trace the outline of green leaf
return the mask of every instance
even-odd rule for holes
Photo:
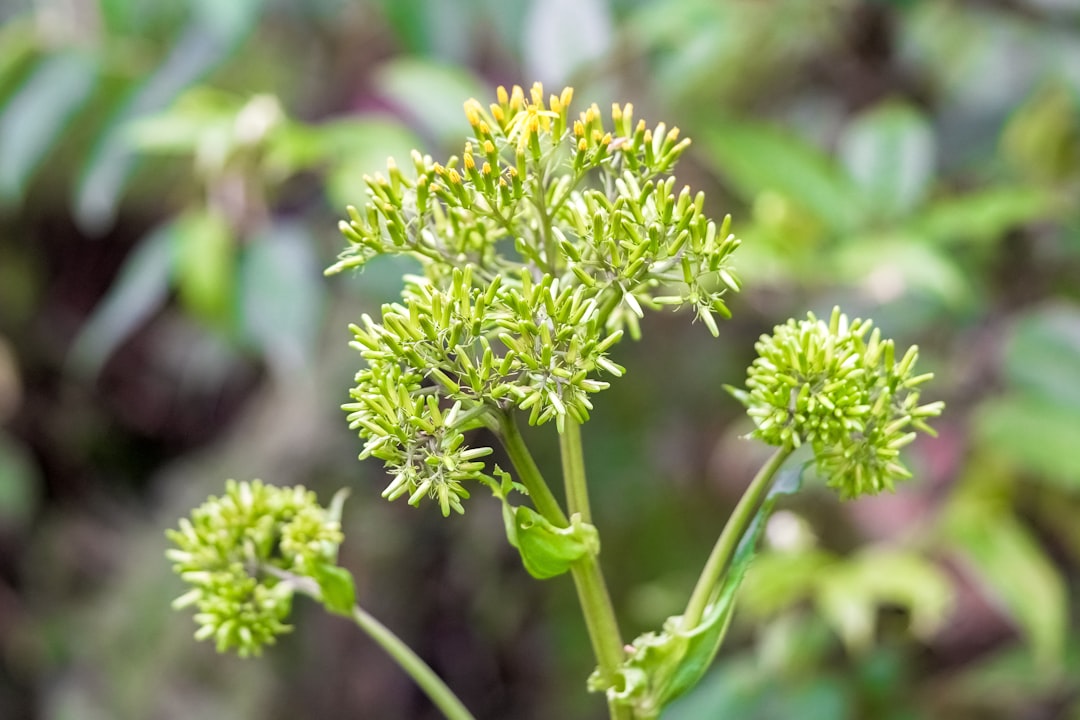
[[[993,449],[994,453],[1029,471],[1066,484],[1074,489],[1080,487],[1080,423],[1080,406],[1059,404],[1042,398],[1012,393],[986,402],[977,407],[974,417],[974,435],[984,447]]]
[[[20,17],[7,18],[0,26],[0,108],[5,107],[12,93],[17,91],[27,72],[32,72],[34,63],[39,59],[41,39],[33,16],[28,13]]]
[[[381,172],[385,175],[388,158],[394,157],[405,174],[414,175],[409,159],[410,151],[423,145],[417,135],[401,124],[378,119],[365,119],[333,122],[309,129],[316,135],[307,141],[307,147],[292,146],[292,152],[305,153],[315,161],[329,163],[326,184],[328,198],[334,207],[342,209],[351,204],[356,205],[363,203],[363,176]]]
[[[325,288],[320,267],[313,250],[314,242],[303,225],[279,224],[270,227],[250,240],[240,260],[238,274],[240,329],[243,337],[261,350],[269,363],[283,372],[298,370],[309,361],[321,323],[320,319],[325,299]]]
[[[108,34],[128,34],[135,28],[135,20],[138,14],[134,3],[129,0],[98,0],[97,4],[100,18]]]
[[[0,118],[0,203],[14,203],[21,200],[29,180],[80,108],[86,103],[95,88],[98,76],[98,67],[95,58],[82,52],[68,51],[46,58],[28,77],[6,105]]]
[[[1017,321],[1006,343],[1004,362],[1004,371],[1012,387],[1039,401],[1059,406],[1063,409],[1080,409],[1080,306],[1061,303],[1039,308],[1029,312]]]
[[[1001,155],[1026,178],[1051,183],[1060,182],[1075,172],[1077,153],[1080,149],[1080,123],[1077,119],[1077,99],[1074,91],[1062,81],[1043,88],[1013,114],[1002,135]]]
[[[796,202],[836,233],[849,232],[860,220],[860,195],[854,186],[825,153],[788,131],[756,123],[718,120],[699,130],[695,139],[704,149],[700,156],[726,179],[745,200],[752,201],[758,194],[770,191],[779,193]]]
[[[935,564],[909,551],[898,549],[868,549],[849,559],[832,564],[818,579],[814,597],[821,614],[851,649],[867,650],[873,640],[878,608],[885,603],[905,608],[910,614],[912,630],[919,636],[928,637],[942,625],[952,604],[952,589],[950,581]]]
[[[991,497],[979,478],[968,481],[956,494],[943,516],[942,528],[945,538],[967,563],[993,596],[998,599],[1026,636],[1035,660],[1045,672],[1057,670],[1062,662],[1064,639],[1067,635],[1068,613],[1066,590],[1063,579],[1032,536],[1004,504]]]
[[[235,293],[235,245],[231,230],[224,217],[212,210],[194,210],[187,213],[178,220],[175,226],[176,240],[176,282],[181,300],[187,309],[201,319],[218,328],[226,328],[231,324]]]
[[[408,117],[441,145],[459,151],[460,139],[468,126],[463,110],[464,99],[485,96],[484,86],[477,78],[460,68],[417,59],[399,59],[382,64],[373,79],[380,95],[402,108]]]
[[[1055,214],[1055,201],[1050,193],[1042,189],[1027,187],[992,187],[957,197],[951,197],[933,202],[921,211],[910,227],[913,233],[939,243],[992,243],[1002,239],[1005,233],[1015,227]]]
[[[982,654],[966,665],[941,689],[950,706],[963,706],[974,710],[983,710],[987,715],[969,715],[969,717],[1023,717],[1026,708],[1030,707],[1033,697],[1054,697],[1061,690],[1061,676],[1045,672],[1045,668],[1034,662],[1030,653],[1020,646],[1010,644],[991,652]],[[1065,677],[1080,677],[1080,647],[1073,632],[1066,649]],[[1061,718],[1073,717],[1065,713]]]
[[[221,3],[214,0],[200,0],[195,5],[195,15],[181,33],[165,60],[147,78],[120,101],[99,137],[95,140],[93,149],[80,177],[75,196],[75,209],[78,222],[89,231],[100,231],[112,222],[120,196],[134,167],[136,159],[135,149],[127,127],[130,122],[167,106],[186,88],[201,78],[228,57],[250,31],[261,7],[262,0],[243,0]]]
[[[846,129],[838,144],[839,155],[852,179],[860,189],[871,211],[883,219],[900,217],[917,207],[926,195],[934,175],[936,153],[933,132],[927,120],[911,106],[889,102],[861,114]]]
[[[968,305],[976,298],[969,277],[951,256],[938,247],[918,242],[917,238],[900,235],[858,235],[854,241],[838,250],[832,259],[841,277],[853,284],[863,284],[868,295],[883,303],[893,301],[913,290],[921,290],[935,297],[948,307],[959,308]]]
[[[345,616],[351,616],[356,602],[355,581],[347,569],[331,564],[321,563],[315,566],[313,577],[319,586],[322,603],[329,612]]]
[[[433,45],[432,34],[428,24],[430,0],[378,0],[378,4],[399,45],[410,54],[427,54]]]
[[[771,616],[812,595],[818,579],[832,565],[841,561],[831,554],[816,548],[802,550],[765,552],[758,557],[750,568],[741,592],[741,597],[746,611],[760,618]]]
[[[194,88],[186,92],[166,109],[140,117],[127,124],[127,132],[134,147],[143,152],[160,153],[195,154],[200,147],[211,141],[223,146],[222,155],[232,139],[237,115],[242,106],[238,97],[203,88]]]
[[[509,543],[518,549],[526,570],[536,579],[548,579],[568,572],[573,563],[589,555],[594,556],[599,553],[600,544],[598,532],[593,525],[583,522],[578,514],[571,517],[569,527],[559,528],[529,507],[514,507],[503,499],[503,516]]]
[[[104,299],[100,302],[79,332],[73,344],[68,360],[69,367],[91,377],[95,376],[117,347],[137,329],[165,301],[174,263],[177,221],[173,220],[155,229],[139,243],[126,260]]]
[[[804,677],[779,675],[771,668],[753,658],[741,657],[721,664],[702,681],[695,690],[672,704],[663,714],[664,720],[706,720],[734,718],[740,720],[839,720],[856,717],[854,695],[843,681],[818,673]]]

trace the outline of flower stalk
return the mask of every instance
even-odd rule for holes
[[[464,705],[435,672],[406,644],[396,635],[357,604],[353,609],[351,617],[357,626],[390,655],[405,672],[410,676],[448,720],[476,720]]]
[[[719,536],[697,581],[682,617],[683,628],[689,630],[697,626],[701,621],[707,606],[714,598],[715,590],[720,586],[724,572],[763,499],[766,495],[777,472],[795,448],[788,444],[777,449],[759,470],[741,497]]]

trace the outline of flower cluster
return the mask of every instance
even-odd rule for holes
[[[386,176],[366,177],[368,200],[362,209],[349,207],[350,220],[339,226],[350,244],[327,273],[360,267],[378,255],[407,255],[419,261],[424,273],[406,280],[401,302],[385,305],[378,320],[367,316],[351,330],[368,365],[358,373],[347,409],[351,425],[366,441],[363,455],[383,458],[393,476],[384,496],[437,499],[444,513],[461,510],[465,479],[489,480],[479,459],[490,449],[464,447],[461,433],[513,409],[529,411],[530,424],[585,422],[592,408],[590,396],[608,387],[606,376],[619,376],[624,371],[606,355],[625,333],[637,339],[644,310],[688,306],[715,336],[718,332],[715,315],[728,316],[724,293],[739,289],[728,260],[740,243],[729,231],[730,218],[719,227],[703,214],[704,196],[676,186],[670,172],[689,143],[677,130],[633,120],[633,106],[614,104],[608,125],[595,104],[573,118],[570,113],[571,88],[546,99],[539,83],[529,91],[499,88],[495,103],[465,102],[465,113],[473,131],[461,154],[441,164],[414,152],[408,173],[390,161]]]
[[[295,587],[289,576],[310,577],[321,563],[333,563],[343,536],[333,512],[319,506],[314,494],[300,486],[284,488],[267,485],[257,480],[249,483],[229,480],[223,497],[212,497],[179,522],[179,529],[166,531],[176,547],[167,551],[177,573],[193,588],[173,602],[174,609],[196,606],[197,639],[215,639],[219,652],[235,648],[240,656],[259,655],[263,646],[274,643],[275,637],[292,629],[286,623]]]
[[[728,389],[745,405],[757,428],[750,434],[772,445],[797,447],[804,443],[812,445],[818,470],[846,499],[893,488],[894,482],[911,476],[899,459],[899,450],[914,440],[917,430],[933,434],[925,419],[941,414],[943,402],[919,405],[919,386],[933,374],[913,374],[918,352],[914,345],[898,360],[892,340],[883,340],[869,321],[849,319],[835,307],[828,324],[809,313],[807,319],[776,326],[772,335],[763,335],[755,346],[758,354],[748,371],[747,390]]]

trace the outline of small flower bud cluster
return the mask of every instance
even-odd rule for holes
[[[530,424],[585,422],[592,408],[591,395],[608,387],[603,375],[620,376],[624,370],[606,356],[626,332],[636,339],[645,309],[688,306],[715,336],[719,332],[714,315],[729,316],[723,295],[739,288],[728,262],[739,242],[729,231],[730,218],[719,227],[704,215],[704,195],[677,188],[670,171],[690,142],[675,129],[634,120],[632,105],[613,105],[609,125],[594,104],[574,118],[570,114],[571,88],[546,99],[539,83],[529,91],[499,88],[495,103],[465,102],[465,113],[473,132],[460,156],[441,164],[414,151],[410,173],[389,162],[387,176],[366,177],[368,200],[363,209],[349,208],[350,219],[339,226],[350,244],[328,273],[359,267],[378,254],[407,255],[420,261],[424,275],[407,278],[401,302],[385,305],[378,320],[367,315],[353,328],[355,346],[366,360],[346,407],[351,425],[366,440],[363,455],[382,458],[393,476],[384,496],[437,499],[444,514],[462,510],[466,479],[490,480],[480,459],[491,449],[465,447],[462,433],[514,408],[528,411]]]
[[[180,577],[194,588],[174,601],[173,608],[196,607],[197,640],[214,639],[220,652],[235,648],[241,657],[260,654],[263,646],[274,643],[276,637],[292,629],[285,623],[290,610],[294,586],[278,576],[282,573],[310,576],[316,563],[333,563],[342,537],[339,525],[317,502],[315,494],[300,487],[284,488],[266,485],[259,481],[239,482],[228,480],[224,496],[212,497],[179,522],[179,529],[167,531],[167,536],[177,546],[166,553]]]
[[[471,268],[453,270],[449,288],[443,292],[425,278],[409,277],[402,303],[383,306],[381,323],[363,315],[363,327],[353,326],[354,344],[368,363],[357,375],[351,402],[345,405],[350,426],[367,439],[361,457],[374,456],[384,460],[393,478],[382,495],[391,500],[407,494],[412,505],[426,496],[437,500],[444,515],[464,511],[460,500],[469,496],[462,483],[470,479],[489,479],[479,459],[493,452],[490,447],[465,447],[463,432],[481,425],[484,413],[516,407],[530,412],[530,423],[541,424],[554,420],[561,430],[568,416],[578,422],[587,421],[592,405],[588,395],[607,388],[609,384],[591,377],[599,370],[618,376],[624,371],[604,354],[621,337],[619,330],[605,337],[597,325],[597,305],[582,287],[560,289],[558,281],[547,275],[536,284],[525,271],[517,284],[504,287],[498,275],[483,292],[471,283]]]
[[[750,434],[772,445],[797,447],[806,442],[814,448],[817,470],[845,499],[893,488],[895,482],[911,475],[899,459],[900,449],[914,440],[917,430],[933,434],[926,420],[942,413],[943,402],[919,405],[919,385],[932,378],[932,374],[913,374],[918,352],[914,345],[898,360],[892,340],[882,340],[869,321],[850,321],[836,307],[828,324],[809,313],[806,320],[776,326],[772,335],[763,335],[755,346],[758,354],[748,371],[747,390],[729,389],[746,407],[757,428]]]

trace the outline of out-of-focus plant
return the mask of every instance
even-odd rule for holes
[[[258,350],[279,372],[303,367],[315,340],[325,293],[319,279],[314,240],[304,225],[281,217],[275,210],[285,185],[303,173],[322,173],[331,191],[343,182],[338,176],[375,148],[390,149],[412,143],[412,134],[395,123],[371,119],[335,121],[314,125],[288,119],[275,96],[259,95],[246,99],[198,87],[185,94],[169,109],[128,124],[131,145],[147,155],[190,159],[197,183],[185,207],[152,231],[129,257],[116,283],[85,325],[72,350],[71,364],[79,370],[95,372],[121,342],[166,301],[170,289],[175,287],[182,309],[224,338]]]
[[[733,613],[735,597],[778,496],[798,490],[801,472],[785,465],[797,448],[808,447],[816,471],[845,498],[877,493],[910,476],[898,454],[942,409],[942,402],[920,403],[920,386],[932,376],[915,372],[916,348],[900,353],[869,323],[834,310],[828,318],[786,322],[760,338],[744,389],[730,389],[755,422],[752,437],[776,448],[749,485],[716,542],[681,613],[625,644],[600,565],[601,534],[592,520],[581,430],[597,396],[625,371],[609,355],[626,333],[638,339],[645,311],[686,307],[715,337],[721,334],[715,315],[728,316],[725,294],[740,289],[730,261],[740,242],[729,230],[730,216],[718,226],[704,214],[704,194],[677,187],[673,167],[689,143],[676,129],[635,120],[632,105],[613,104],[609,123],[595,104],[573,117],[571,88],[546,98],[539,82],[529,90],[499,88],[496,102],[464,104],[472,132],[461,154],[441,163],[415,151],[406,169],[391,161],[386,174],[366,178],[368,201],[340,225],[349,245],[328,273],[360,268],[379,255],[404,255],[419,262],[421,273],[405,276],[401,299],[353,326],[354,346],[365,360],[345,408],[350,425],[365,440],[362,456],[382,459],[391,478],[383,497],[435,502],[444,516],[462,512],[471,492],[486,487],[501,501],[508,542],[519,551],[525,569],[537,579],[572,576],[597,664],[587,688],[605,695],[611,718],[652,719],[699,681],[718,652]],[[171,535],[180,548],[170,553],[182,578],[195,587],[177,603],[197,605],[198,636],[252,655],[282,630],[292,594],[299,591],[322,600],[329,610],[351,616],[396,658],[448,717],[470,717],[434,675],[354,604],[351,577],[334,563],[339,510],[322,511],[304,490],[275,490],[261,484],[230,484],[223,499],[212,499]],[[554,425],[559,439],[566,505],[561,504],[537,465],[518,427],[520,414],[532,425]],[[496,438],[512,464],[513,474],[484,460],[495,452],[483,438]]]

